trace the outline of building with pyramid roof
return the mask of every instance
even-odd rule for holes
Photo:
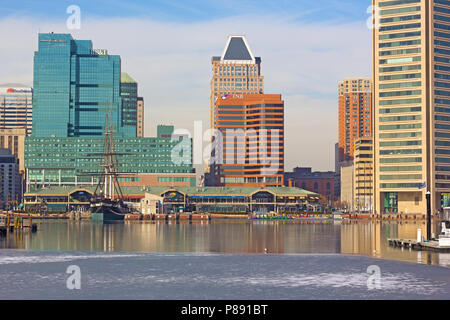
[[[216,113],[215,101],[224,95],[231,94],[252,94],[264,93],[264,78],[261,74],[261,58],[254,56],[244,35],[229,35],[226,45],[221,56],[216,56],[212,57],[212,69],[211,92],[210,100],[211,104],[211,128],[216,128],[215,121]]]

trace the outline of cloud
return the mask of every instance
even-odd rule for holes
[[[155,135],[157,124],[173,124],[177,127],[186,128],[193,132],[194,120],[204,120],[204,127],[209,126],[209,83],[211,76],[211,56],[221,55],[229,34],[245,34],[254,54],[262,58],[262,73],[265,78],[265,93],[282,93],[285,102],[286,114],[286,171],[295,166],[311,166],[316,170],[334,170],[334,144],[337,140],[337,82],[348,77],[369,77],[371,70],[370,33],[364,21],[346,24],[308,23],[295,22],[283,16],[271,15],[259,16],[245,15],[230,18],[200,22],[164,22],[141,18],[131,19],[90,17],[82,20],[81,30],[66,30],[66,20],[44,20],[31,17],[12,17],[0,19],[0,36],[4,44],[0,53],[0,83],[17,82],[31,85],[33,73],[33,54],[37,47],[37,32],[55,32],[71,33],[75,39],[92,39],[95,48],[107,48],[110,54],[120,54],[122,61],[122,70],[130,74],[139,83],[139,94],[145,98],[146,136]]]

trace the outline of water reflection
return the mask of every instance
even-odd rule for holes
[[[437,253],[425,251],[419,252],[404,248],[393,248],[388,245],[388,239],[392,238],[411,239],[416,239],[417,229],[427,230],[425,222],[377,222],[369,222],[365,223],[359,222],[352,222],[342,225],[341,230],[341,253],[348,254],[356,254],[365,255],[394,260],[400,260],[424,264],[450,266],[450,254],[446,253]],[[439,227],[439,223],[436,222],[432,229],[436,231]]]
[[[359,221],[336,223],[331,222],[313,223],[299,223],[271,221],[243,221],[223,220],[225,221],[168,223],[162,222],[128,222],[116,224],[99,224],[88,221],[38,221],[38,233],[32,234],[26,231],[10,233],[7,237],[0,238],[0,248],[61,251],[102,251],[111,252],[115,251],[136,252],[187,252],[244,254],[249,253],[263,254],[267,248],[268,253],[285,254],[311,253],[332,254],[336,253],[366,255],[381,258],[406,261],[417,263],[439,265],[450,267],[450,254],[414,251],[389,247],[387,239],[396,238],[415,239],[418,228],[426,230],[425,223],[409,222],[393,222]],[[436,223],[434,231],[440,226]]]

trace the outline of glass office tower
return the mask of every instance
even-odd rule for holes
[[[106,117],[106,113],[111,113],[111,120],[117,136],[128,137],[136,137],[136,128],[131,126],[124,126],[122,120],[122,100],[120,94],[121,66],[120,56],[108,54],[107,50],[101,49],[93,49],[92,40],[74,40],[70,34],[39,34],[38,50],[34,57],[34,84],[32,137],[94,137],[103,135]]]
[[[137,98],[138,86],[135,80],[126,73],[122,71],[121,78],[121,85],[120,94],[122,98],[122,125],[125,127],[130,126],[136,129],[137,123],[137,105],[138,107]]]
[[[70,34],[39,34],[39,50],[35,53],[33,111],[33,134],[25,140],[26,189],[52,186],[94,184],[101,169],[101,157],[93,155],[104,151],[104,129],[107,112],[111,114],[111,118],[115,131],[115,150],[122,155],[117,156],[117,171],[126,175],[121,183],[126,185],[132,183],[143,185],[179,184],[196,186],[195,171],[192,165],[192,139],[175,135],[173,126],[158,127],[158,137],[136,138],[137,83],[124,73],[121,86],[121,65],[119,56],[108,55],[107,50],[93,50],[91,41],[73,40]]]

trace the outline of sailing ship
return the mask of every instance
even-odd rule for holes
[[[89,209],[92,221],[108,222],[109,221],[124,221],[125,215],[131,211],[129,207],[125,204],[122,191],[118,181],[118,174],[116,170],[116,157],[119,153],[115,153],[113,128],[110,122],[110,117],[107,113],[105,127],[105,140],[104,153],[98,154],[92,154],[89,156],[102,156],[103,160],[101,165],[103,168],[102,173],[100,173],[98,183],[90,202],[90,209]]]

